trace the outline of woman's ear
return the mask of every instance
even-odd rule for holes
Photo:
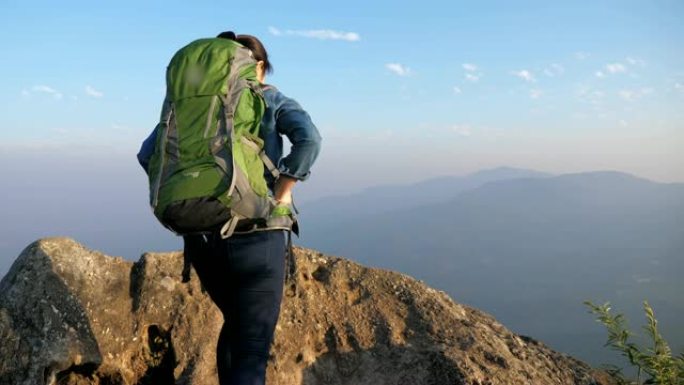
[[[264,66],[265,65],[264,61],[261,60],[256,62],[256,71],[257,79],[260,83],[264,83],[265,79],[265,75]]]

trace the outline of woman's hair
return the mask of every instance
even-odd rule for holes
[[[219,34],[217,37],[236,41],[251,50],[255,60],[264,62],[264,73],[273,73],[273,67],[268,58],[268,54],[265,48],[259,39],[251,35],[244,34],[238,35],[231,31],[227,31]]]

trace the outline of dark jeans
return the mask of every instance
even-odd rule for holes
[[[286,251],[285,231],[273,230],[233,236],[223,241],[220,237],[184,236],[185,252],[190,258],[203,286],[224,315],[224,324],[219,337],[217,349],[217,364],[220,385],[265,385],[265,375],[269,351],[279,313],[283,290],[284,270]]]

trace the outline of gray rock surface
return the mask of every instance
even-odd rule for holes
[[[181,283],[182,253],[146,253],[135,263],[90,250],[68,238],[48,238],[33,243],[24,250],[0,284],[0,385],[11,384],[31,385],[42,384],[156,385],[177,384],[216,385],[215,346],[223,317],[202,289],[195,273],[189,283]],[[296,248],[299,271],[296,282],[297,290],[287,287],[268,368],[267,383],[273,385],[317,385],[508,384],[612,384],[604,374],[569,356],[555,352],[533,339],[513,334],[489,315],[451,300],[445,293],[437,291],[406,275],[365,267],[341,258],[325,256],[312,250]]]

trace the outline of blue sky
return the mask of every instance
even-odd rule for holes
[[[267,79],[307,108],[324,137],[324,148],[313,175],[322,174],[321,183],[336,181],[341,189],[377,184],[414,181],[437,175],[456,174],[503,165],[559,172],[617,169],[660,181],[684,181],[684,22],[684,1],[568,1],[563,3],[535,1],[309,2],[243,2],[239,9],[219,1],[174,1],[60,2],[3,0],[0,4],[1,80],[0,151],[41,152],[47,148],[58,154],[110,152],[132,157],[143,139],[156,123],[164,90],[164,69],[173,52],[189,41],[225,30],[254,34],[262,39],[271,55],[276,72]]]

